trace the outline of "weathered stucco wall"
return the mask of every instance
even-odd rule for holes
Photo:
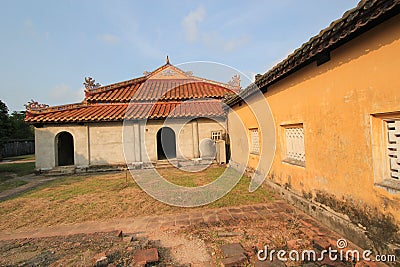
[[[163,120],[157,121],[148,121],[146,125],[144,121],[137,121],[126,124],[123,132],[123,126],[122,122],[101,123],[92,123],[81,125],[47,125],[41,128],[35,128],[36,156],[36,168],[40,170],[50,169],[56,167],[56,136],[61,132],[68,132],[73,135],[74,145],[74,161],[76,166],[81,167],[86,167],[90,165],[114,165],[125,164],[123,136],[126,143],[125,148],[128,153],[127,158],[129,162],[142,162],[157,161],[157,133],[163,126],[167,126],[173,129],[176,135],[177,155],[177,159],[190,159],[194,158],[194,149],[193,124],[191,121],[175,119],[165,124]],[[211,138],[211,131],[216,131],[221,130],[223,134],[226,132],[225,128],[226,120],[215,120],[201,118],[196,121],[198,121],[198,137],[197,139],[200,143],[203,138]]]
[[[63,125],[62,127],[58,126],[46,126],[42,128],[35,128],[35,147],[36,169],[44,170],[54,168],[56,165],[56,136],[60,133],[65,131],[70,133],[73,137],[74,141],[74,150],[75,148],[74,159],[75,165],[80,166],[88,166],[88,140],[87,127],[78,125]]]
[[[268,109],[265,99],[261,93],[246,99],[246,103],[243,103],[239,106],[234,107],[235,112],[230,112],[228,116],[228,131],[230,135],[230,143],[232,152],[231,157],[232,161],[245,166],[247,161],[247,167],[254,170],[257,170],[262,173],[268,173],[271,163],[274,159],[275,145],[275,138],[276,134],[273,130],[274,126],[274,119]],[[251,153],[251,134],[250,129],[254,129],[257,128],[259,132],[259,141],[260,153]],[[264,164],[259,164],[261,156]]]
[[[264,95],[270,106],[274,117],[277,141],[275,159],[267,178],[307,198],[313,198],[337,211],[345,214],[361,224],[373,224],[374,217],[390,220],[383,216],[390,215],[400,224],[400,192],[389,192],[375,184],[386,178],[381,170],[387,169],[388,161],[381,153],[386,147],[377,148],[382,143],[383,125],[379,114],[400,114],[400,80],[397,76],[400,68],[400,16],[397,16],[367,32],[341,47],[331,52],[331,60],[319,66],[314,62],[271,86]],[[259,127],[248,106],[244,104],[233,107],[236,114],[230,113],[228,117],[232,148],[232,161],[255,169],[259,158],[252,156],[248,162],[241,145],[244,141],[243,133],[236,133],[240,120],[244,123],[246,128]],[[285,155],[284,125],[303,123],[305,150],[305,167],[283,162]],[[252,106],[258,99],[247,100]],[[257,114],[263,114],[263,110],[258,110]],[[362,211],[358,215],[356,210]]]
[[[164,123],[164,121],[148,121],[144,127],[145,129],[145,144],[148,157],[151,161],[157,161],[157,132],[163,127],[169,127],[174,130],[176,136],[177,146],[176,153],[177,151],[177,158],[182,159],[194,159],[194,147],[193,128],[192,121],[188,120],[184,120],[174,119]],[[203,118],[198,118],[198,129],[199,143],[206,138],[211,138],[211,132],[220,130],[225,134],[226,120],[214,120]]]
[[[121,164],[125,164],[125,160],[123,152],[122,137],[122,122],[116,122],[114,123],[103,123],[89,124],[90,156],[90,164],[93,165]]]

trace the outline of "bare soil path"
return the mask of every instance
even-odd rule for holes
[[[29,159],[25,160],[6,160],[0,161],[0,164],[15,164],[24,163],[31,162],[35,162],[35,160],[33,159]]]
[[[7,181],[14,181],[21,180],[26,182],[28,183],[21,186],[20,186],[7,190],[0,192],[0,201],[3,201],[8,199],[19,195],[23,193],[38,187],[46,183],[57,179],[62,177],[53,177],[37,176],[34,174],[31,174],[27,175],[13,178]]]
[[[101,222],[96,221],[44,227],[21,231],[0,231],[0,247],[12,244],[19,244],[13,253],[19,255],[18,251],[27,257],[37,259],[37,255],[33,256],[19,251],[25,247],[24,243],[36,246],[44,240],[64,239],[69,236],[90,236],[96,233],[111,233],[115,232],[132,233],[137,237],[144,238],[165,255],[161,257],[160,261],[174,262],[174,266],[223,266],[224,255],[220,247],[224,244],[235,243],[243,245],[246,264],[232,266],[271,266],[258,261],[256,257],[256,250],[261,249],[266,245],[278,249],[320,249],[335,246],[340,236],[336,233],[323,226],[304,213],[291,206],[282,200],[277,199],[269,203],[210,209],[196,210],[176,214],[115,219]],[[84,257],[86,263],[88,258],[92,259],[93,255],[100,252],[94,248],[102,243],[92,244],[92,249],[79,259],[75,259],[80,263]],[[311,266],[353,266],[342,262],[322,262]],[[303,262],[281,263],[275,266],[302,266]],[[56,249],[52,254],[55,262],[61,260]],[[76,240],[73,242],[68,240],[68,245],[75,244],[79,247],[80,242]],[[126,254],[126,248],[118,245],[118,249]],[[66,263],[71,259],[63,254],[64,259]],[[49,253],[44,247],[42,253]],[[349,247],[357,247],[349,242]],[[161,266],[168,266],[159,262]]]

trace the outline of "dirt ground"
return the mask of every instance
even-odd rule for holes
[[[265,262],[261,265],[256,256],[257,250],[262,249],[266,245],[272,250],[286,250],[294,249],[299,251],[313,249],[317,251],[327,244],[329,245],[337,241],[340,236],[319,224],[308,216],[292,208],[286,209],[278,206],[274,210],[259,210],[260,214],[267,213],[270,218],[252,218],[204,223],[181,227],[177,226],[165,229],[157,228],[150,228],[146,231],[131,233],[124,233],[124,237],[117,237],[115,232],[87,234],[79,234],[61,237],[32,238],[4,241],[0,241],[0,266],[134,266],[139,266],[134,257],[135,251],[150,248],[156,248],[160,258],[155,262],[149,263],[144,266],[222,266],[223,256],[222,246],[228,244],[239,244],[244,248],[245,262],[232,266],[305,266],[306,262],[289,261],[276,263]],[[325,266],[365,266],[358,265],[354,262],[337,262],[323,261],[306,263],[308,267]],[[107,261],[103,265],[95,263],[94,256],[103,252],[107,257]],[[359,249],[353,244],[349,243],[349,247]],[[276,214],[274,218],[271,214]]]
[[[30,235],[21,235],[30,238],[6,240],[0,241],[0,266],[178,266],[221,266],[226,256],[221,248],[228,244],[240,244],[244,251],[245,261],[236,266],[305,266],[306,262],[258,262],[255,253],[266,245],[272,250],[299,250],[320,249],[328,245],[333,247],[340,237],[308,216],[289,205],[266,188],[262,188],[251,194],[247,192],[248,180],[243,179],[231,193],[206,207],[191,209],[168,206],[153,199],[145,193],[124,173],[115,173],[102,175],[66,177],[46,184],[22,195],[0,203],[0,231],[11,233],[11,238],[16,238],[12,234],[20,231],[25,234],[30,230],[46,226],[69,225],[76,226],[80,223],[91,221],[98,225],[110,219],[122,221],[126,218],[136,220],[141,216],[147,216],[146,228],[117,236],[115,232],[94,232],[92,228],[83,234],[35,238]],[[156,249],[159,258],[146,264],[138,262],[136,254],[147,249]],[[327,261],[306,263],[308,267],[319,266],[365,266],[351,262],[332,262]],[[164,170],[188,187],[194,182],[192,177],[183,177],[179,174]],[[201,181],[206,182],[222,170],[212,169],[203,176]],[[101,255],[106,258],[96,262]],[[212,210],[219,211],[211,215]],[[183,214],[190,211],[192,215]],[[166,214],[177,214],[172,217]],[[166,223],[162,220],[171,220]],[[201,222],[194,224],[197,220]]]
[[[35,239],[32,238],[6,241],[2,241],[0,247],[1,258],[0,262],[2,266],[62,266],[80,265],[83,266],[93,266],[93,257],[98,253],[105,251],[117,262],[127,262],[126,258],[130,256],[128,250],[123,256],[121,252],[125,250],[125,244],[117,237],[112,233],[96,233],[92,234],[82,234],[63,237],[51,237]],[[142,243],[136,244],[140,246],[146,245]]]
[[[209,262],[211,259],[203,242],[199,239],[193,240],[186,239],[185,237],[166,232],[155,232],[147,234],[139,233],[123,234],[123,237],[118,237],[115,232],[109,232],[105,233],[81,234],[60,237],[32,238],[4,241],[0,241],[0,266],[134,266],[135,262],[135,251],[153,248],[157,249],[159,257],[158,261],[145,266],[190,266],[189,262]],[[107,260],[95,262],[102,254],[106,255]]]

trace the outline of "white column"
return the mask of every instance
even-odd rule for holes
[[[197,119],[196,119],[192,121],[192,131],[193,149],[193,158],[198,158],[200,157],[199,148],[199,138],[198,127],[198,123]]]
[[[141,156],[141,138],[139,121],[138,121],[133,124],[134,138],[134,154],[135,162],[140,162],[142,161]]]
[[[91,164],[91,154],[90,137],[90,127],[88,122],[87,125],[87,163],[89,167]]]
[[[122,138],[125,158],[127,163],[130,164],[136,162],[135,153],[135,144],[134,127],[134,123],[136,122],[130,121],[126,121],[123,125],[123,140]]]
[[[149,136],[146,136],[146,121],[140,121],[139,124],[140,141],[141,151],[141,162],[147,163],[150,162],[149,155],[148,157],[145,141],[147,137],[147,142],[149,142]]]

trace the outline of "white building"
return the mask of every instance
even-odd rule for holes
[[[167,57],[167,63],[152,72],[145,72],[144,76],[126,81],[104,86],[97,85],[91,77],[85,80],[85,99],[80,103],[49,107],[33,101],[27,105],[26,122],[35,126],[36,162],[36,169],[41,171],[52,169],[59,166],[73,166],[77,168],[85,168],[98,165],[118,165],[135,164],[148,166],[166,158],[178,161],[188,161],[214,155],[210,139],[226,139],[226,115],[222,108],[221,102],[225,97],[233,94],[240,89],[240,81],[236,79],[236,86],[229,85],[193,76],[191,72],[185,72],[171,65]]]

